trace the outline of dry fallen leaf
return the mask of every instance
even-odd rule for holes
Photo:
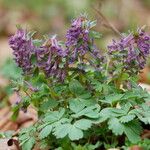
[[[149,67],[145,67],[141,72],[139,76],[140,77],[139,82],[146,83],[150,83],[150,79],[148,77],[150,74],[150,68]]]
[[[9,83],[9,81],[2,76],[0,74],[0,87],[4,87],[8,85]]]
[[[14,122],[10,121],[9,121],[4,125],[6,126],[2,126],[4,127],[0,130],[3,132],[10,130],[17,130],[18,128],[18,124]]]
[[[128,150],[144,150],[142,148],[137,145],[135,145],[129,148],[131,149]]]
[[[0,122],[0,131],[2,131],[4,126],[8,123],[9,120],[10,122],[11,114],[13,113],[9,112],[7,115],[3,116],[3,117]]]
[[[12,139],[0,139],[0,150],[20,150],[19,145],[17,141],[18,140]]]
[[[1,120],[3,116],[4,116],[10,112],[10,108],[9,107],[5,107],[5,108],[0,109],[0,120]]]

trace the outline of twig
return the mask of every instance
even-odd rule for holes
[[[116,34],[120,36],[122,36],[120,32],[113,26],[101,12],[96,8],[92,6],[93,10],[98,14],[100,18],[103,22],[103,25],[108,28],[110,29]]]

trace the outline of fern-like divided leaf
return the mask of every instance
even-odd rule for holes
[[[86,130],[90,128],[92,124],[92,121],[87,119],[81,119],[79,120],[74,123],[75,127],[80,128],[78,129]]]
[[[34,137],[30,137],[22,146],[22,150],[32,150],[32,149],[34,146],[35,142],[35,138]]]
[[[62,138],[68,135],[68,136],[72,141],[80,139],[83,137],[83,130],[86,130],[90,128],[92,124],[92,121],[91,121],[87,119],[82,119],[77,121],[73,124],[63,124],[55,127],[54,134],[57,138]]]
[[[106,108],[104,109],[100,112],[100,116],[101,120],[108,120],[108,128],[116,135],[122,135],[124,133],[132,143],[138,143],[136,142],[140,141],[140,134],[142,130],[142,128],[139,122],[135,120],[136,114],[139,113],[136,109],[130,110],[131,106],[132,105],[127,104],[123,107],[125,108]],[[137,116],[139,117],[138,114]]]
[[[34,146],[36,141],[34,136],[36,129],[34,126],[32,127],[26,128],[22,130],[21,131],[19,135],[20,146],[21,145],[22,146],[22,150],[32,150],[32,149]]]
[[[135,121],[131,121],[131,122],[124,124],[124,132],[128,138],[132,143],[136,143],[140,141],[141,140],[140,136],[142,129],[142,128],[139,122]]]
[[[112,129],[112,132],[116,135],[122,135],[124,131],[124,127],[123,126],[120,122],[119,119],[115,118],[113,118],[109,120],[108,123],[108,127],[111,131]]]
[[[52,129],[52,125],[48,125],[42,129],[39,135],[39,138],[42,139],[46,137],[51,133]]]

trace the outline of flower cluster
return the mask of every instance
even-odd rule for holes
[[[84,17],[80,17],[72,21],[71,28],[67,31],[66,38],[66,45],[67,49],[69,52],[71,57],[71,61],[73,61],[77,59],[78,55],[82,56],[85,55],[86,52],[89,51],[89,40],[90,42],[89,33],[89,28],[87,24],[85,23],[87,23],[87,19]]]
[[[61,80],[64,80],[66,73],[66,69],[63,68],[73,63],[77,63],[75,62],[81,59],[80,66],[85,65],[85,60],[84,58],[85,54],[89,53],[91,58],[92,55],[93,60],[101,59],[100,51],[97,49],[94,43],[94,37],[90,37],[90,30],[94,25],[95,27],[95,22],[90,22],[87,18],[83,16],[73,20],[70,28],[67,32],[66,37],[66,41],[64,45],[60,44],[56,39],[56,35],[41,44],[39,45],[41,46],[36,46],[33,44],[34,42],[31,37],[29,37],[27,32],[21,29],[19,29],[15,35],[10,38],[9,43],[14,52],[13,53],[15,57],[16,62],[20,68],[22,68],[25,74],[27,74],[31,72],[32,68],[36,66],[40,70],[44,72],[47,77],[55,77]],[[31,56],[32,56],[36,59],[36,63],[33,65],[31,60]],[[93,62],[90,60],[88,63],[94,67],[96,69],[97,69],[97,65],[96,67]]]
[[[139,30],[135,33],[131,33],[128,35],[121,38],[118,42],[114,40],[113,39],[113,43],[108,46],[109,54],[113,56],[117,55],[118,59],[120,59],[122,62],[123,60],[124,67],[125,69],[129,70],[132,68],[136,68],[139,72],[139,70],[143,69],[146,62],[146,58],[147,58],[150,52],[150,36],[145,32],[141,29],[137,29]]]
[[[62,59],[66,57],[67,55],[67,53],[65,49],[61,47],[57,40],[56,41],[56,37],[54,36],[50,39],[42,46],[38,47],[33,44],[33,40],[28,35],[27,31],[23,30],[24,29],[21,29],[17,30],[16,34],[10,37],[9,42],[10,47],[13,49],[13,54],[17,65],[22,69],[25,74],[27,74],[31,73],[34,66],[31,59],[33,54],[36,58],[36,64],[39,69],[43,70],[47,77],[54,76],[63,80],[65,76],[65,70],[60,67],[60,64],[63,64]]]
[[[61,80],[62,81],[64,80],[66,72],[64,68],[65,64],[66,66],[65,59],[66,55],[67,57],[67,52],[59,43],[56,38],[56,36],[54,36],[45,43],[47,44],[45,44],[39,48],[37,48],[36,52],[37,62],[38,67],[43,70],[47,77],[55,77]]]
[[[56,36],[54,36],[39,46],[33,45],[34,41],[25,30],[19,29],[15,35],[10,38],[9,42],[10,46],[13,50],[14,58],[17,64],[23,71],[26,74],[32,73],[34,67],[38,67],[40,71],[43,71],[47,77],[57,78],[58,80],[64,81],[66,75],[69,70],[67,70],[71,64],[77,64],[77,67],[85,71],[86,66],[89,65],[97,71],[105,70],[104,61],[106,65],[106,59],[105,55],[102,55],[95,45],[94,40],[98,33],[91,31],[91,27],[95,26],[95,22],[90,21],[85,17],[81,16],[78,18],[73,20],[70,28],[67,32],[66,37],[66,41],[64,45],[57,41]],[[146,59],[150,52],[150,36],[145,32],[141,29],[138,29],[136,33],[131,33],[126,36],[122,36],[122,38],[118,41],[113,40],[112,44],[108,45],[108,52],[112,59],[112,65],[115,69],[116,65],[121,64],[124,72],[125,71],[128,73],[135,73],[139,72],[139,70],[143,69],[146,62]],[[36,60],[34,64],[32,62],[32,55]],[[113,72],[115,70],[111,69],[113,70],[109,72]]]
[[[104,58],[101,54],[99,49],[96,46],[94,42],[95,37],[94,34],[99,34],[96,32],[92,32],[91,28],[92,29],[96,24],[96,23],[97,22],[88,20],[86,16],[81,16],[78,18],[73,20],[71,26],[67,32],[66,37],[66,43],[65,43],[67,51],[69,55],[69,64],[73,64],[77,61],[79,65],[78,66],[79,69],[84,70],[87,63],[85,63],[85,59],[95,70],[100,71],[102,70],[102,66],[100,66],[104,59],[102,58]],[[92,37],[91,34],[92,33],[93,33],[93,35]],[[91,59],[87,59],[87,57],[89,58]],[[79,62],[80,60],[80,64]],[[86,54],[88,55],[85,55]]]
[[[31,59],[32,53],[34,53],[35,48],[32,42],[32,39],[27,36],[27,32],[26,31],[22,29],[18,29],[18,30],[15,35],[11,36],[9,40],[9,44],[10,46],[13,50],[14,59],[15,59],[17,65],[21,68],[22,68],[23,72],[26,73],[30,73],[33,67],[32,62],[31,64]]]

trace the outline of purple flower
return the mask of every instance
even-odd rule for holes
[[[67,41],[66,39],[66,45],[68,52],[69,50],[70,56],[72,61],[76,60],[78,56],[82,56],[86,54],[85,53],[89,50],[89,40],[90,42],[89,33],[89,29],[87,25],[85,25],[85,22],[88,20],[84,17],[80,17],[72,21],[71,27],[67,32],[66,37]]]
[[[137,33],[133,34],[131,33],[128,35],[121,38],[121,40],[117,41],[113,40],[112,45],[111,43],[108,47],[108,52],[112,57],[116,57],[118,60],[124,64],[124,68],[131,71],[131,68],[135,68],[138,71],[144,68],[144,67],[146,63],[146,59],[150,53],[150,37],[147,33],[140,29],[139,30],[138,28]]]
[[[16,33],[16,34],[10,37],[9,42],[10,47],[14,50],[13,51],[14,58],[17,64],[21,69],[22,67],[23,72],[27,74],[30,73],[33,67],[31,61],[31,56],[34,50],[34,48],[31,38],[28,38],[27,36],[27,32],[25,30],[19,29]]]
[[[54,36],[47,42],[49,42],[48,46],[47,44],[43,46],[42,46],[36,50],[37,59],[38,65],[39,68],[43,70],[43,71],[47,77],[53,77],[58,79],[62,81],[64,80],[66,74],[66,70],[63,68],[66,66],[65,59],[66,55],[67,57],[67,51],[63,48],[62,47],[56,39],[56,36]]]
[[[66,38],[66,46],[69,56],[69,64],[76,63],[74,62],[78,61],[79,68],[83,68],[81,69],[84,70],[85,66],[89,65],[93,67],[98,71],[99,70],[101,70],[99,66],[100,66],[103,58],[100,52],[100,50],[98,50],[94,43],[94,37],[90,36],[90,34],[93,22],[89,21],[86,17],[80,16],[80,17],[72,21],[71,28],[67,31]]]

